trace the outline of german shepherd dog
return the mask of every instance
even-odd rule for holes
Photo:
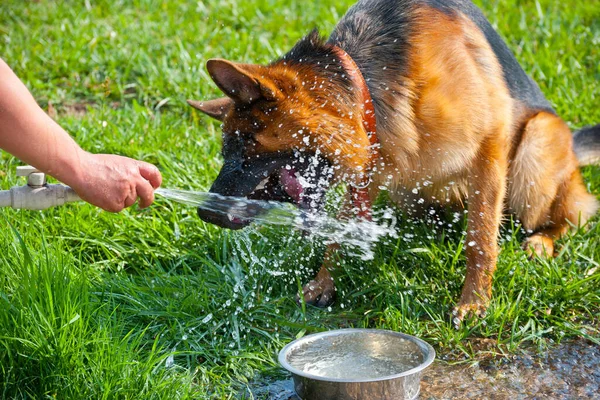
[[[292,202],[305,209],[322,208],[325,190],[336,182],[345,182],[350,189],[345,213],[370,218],[369,207],[382,188],[387,188],[391,199],[410,212],[420,198],[435,206],[468,204],[467,263],[465,282],[454,315],[460,322],[467,314],[482,315],[490,300],[498,250],[499,225],[504,212],[514,215],[531,234],[523,245],[530,255],[553,255],[554,241],[573,227],[584,223],[598,211],[597,199],[586,191],[579,168],[581,161],[596,162],[600,157],[600,124],[573,136],[567,124],[559,118],[534,81],[522,69],[509,49],[481,12],[470,0],[361,0],[346,13],[327,41],[313,30],[280,59],[266,66],[235,63],[218,58],[207,61],[208,73],[226,97],[208,101],[188,101],[193,107],[222,122],[224,164],[210,191],[224,195]],[[334,299],[335,290],[332,275],[334,248],[329,248],[317,277],[303,288],[305,302],[325,307]],[[248,222],[198,210],[201,219],[231,229],[243,228]]]

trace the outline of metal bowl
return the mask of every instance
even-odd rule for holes
[[[279,362],[286,369],[292,373],[296,392],[302,400],[403,400],[417,399],[420,389],[421,372],[432,363],[435,357],[435,351],[431,346],[422,340],[412,336],[392,331],[371,329],[342,329],[305,336],[286,345],[279,354]]]

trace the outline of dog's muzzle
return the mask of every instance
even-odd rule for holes
[[[324,202],[324,196],[333,175],[333,171],[329,164],[324,158],[314,155],[297,152],[277,152],[264,154],[247,158],[235,158],[226,160],[218,176],[212,186],[210,192],[225,196],[240,197],[257,200],[266,200],[293,203],[304,209],[316,209]],[[198,215],[202,220],[229,229],[240,229],[246,226],[251,222],[251,217],[259,215],[263,209],[249,204],[244,214],[250,218],[244,219],[223,213],[218,213],[198,207]]]

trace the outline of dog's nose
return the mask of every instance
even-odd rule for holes
[[[243,228],[249,224],[249,220],[248,222],[238,218],[230,218],[228,215],[211,211],[198,207],[197,210],[198,216],[204,221],[208,223],[213,224],[225,228],[234,230],[238,230]]]

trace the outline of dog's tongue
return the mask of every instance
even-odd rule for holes
[[[303,191],[303,188],[299,180],[296,176],[296,173],[294,169],[290,169],[282,168],[280,172],[280,180],[286,192],[295,202],[300,203]]]

